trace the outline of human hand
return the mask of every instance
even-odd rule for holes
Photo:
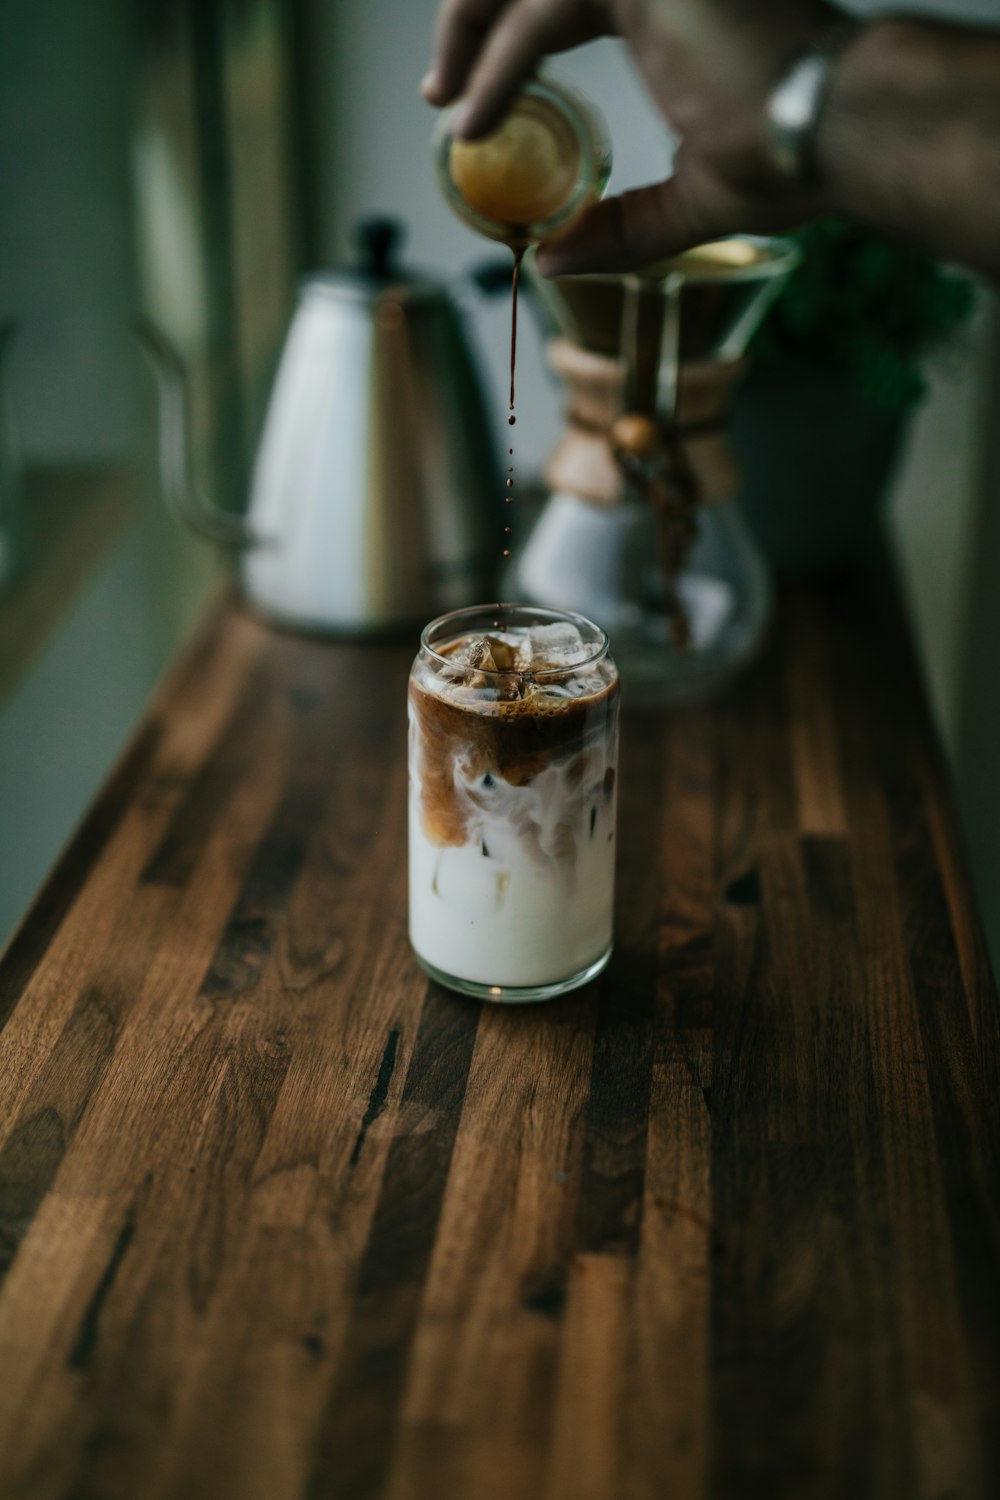
[[[545,56],[603,35],[620,35],[662,114],[681,139],[670,179],[595,204],[568,232],[539,250],[539,268],[548,274],[627,268],[671,255],[715,237],[740,231],[776,232],[800,224],[828,208],[821,190],[789,182],[771,164],[767,150],[765,106],[768,96],[792,60],[825,37],[841,16],[826,0],[446,0],[440,12],[432,66],[422,86],[428,101],[441,106],[464,97],[455,133],[474,139],[494,129],[519,87]]]

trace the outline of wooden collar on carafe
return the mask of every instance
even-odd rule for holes
[[[693,500],[707,505],[732,497],[740,480],[726,436],[731,395],[747,367],[744,360],[683,361],[680,368],[677,421],[668,424],[646,413],[625,411],[626,367],[620,358],[593,352],[563,337],[548,341],[548,358],[570,393],[565,428],[544,470],[548,486],[602,504],[620,503],[643,471],[657,471],[664,480],[673,472],[675,483],[684,488],[693,484]]]

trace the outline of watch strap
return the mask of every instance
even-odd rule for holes
[[[800,55],[785,72],[767,99],[766,110],[768,151],[772,165],[783,178],[795,181],[808,181],[815,173],[814,147],[819,124],[835,66],[846,49],[862,28],[858,23],[848,23],[821,44]]]

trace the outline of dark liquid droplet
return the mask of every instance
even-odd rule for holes
[[[512,478],[508,478],[506,481],[507,488],[509,489],[513,487],[514,482]]]
[[[505,559],[509,559],[511,555],[510,549],[503,549],[503,556]]]
[[[508,418],[509,425],[515,425],[516,421],[515,415],[511,414]]]

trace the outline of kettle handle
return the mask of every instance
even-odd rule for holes
[[[166,503],[174,515],[193,530],[214,543],[241,548],[257,544],[261,540],[242,517],[220,509],[204,496],[194,481],[191,462],[188,405],[188,376],[183,357],[168,337],[147,317],[137,317],[132,328],[154,367],[159,391],[159,458],[161,483]]]

